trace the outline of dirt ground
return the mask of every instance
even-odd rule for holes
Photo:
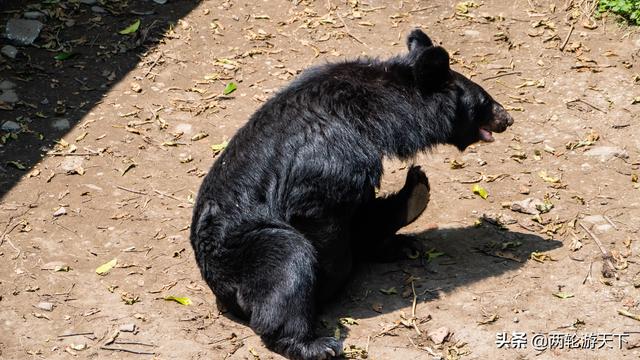
[[[45,13],[44,28],[34,46],[18,46],[18,57],[0,59],[0,79],[12,82],[19,101],[0,103],[0,121],[20,124],[20,131],[0,131],[0,359],[145,358],[174,359],[281,359],[266,349],[250,328],[218,312],[213,295],[201,279],[187,238],[194,195],[220,147],[268,97],[309,66],[364,55],[387,57],[405,51],[404,37],[412,27],[420,27],[452,53],[452,66],[477,81],[507,107],[516,124],[490,144],[477,144],[463,153],[445,146],[414,159],[428,172],[432,187],[431,203],[425,214],[403,231],[422,238],[430,252],[402,262],[362,265],[341,295],[320,314],[318,332],[343,336],[347,357],[381,359],[640,359],[640,241],[638,237],[640,153],[640,32],[608,18],[592,21],[590,1],[488,1],[462,4],[452,1],[170,1],[162,6],[151,1],[100,1],[102,12],[78,1],[1,2],[0,24],[34,9]],[[401,186],[407,165],[389,160],[381,193]],[[140,18],[140,29],[126,36],[117,33]],[[116,258],[116,266],[99,276],[96,268]],[[525,348],[516,348],[518,333],[526,333]],[[221,94],[230,81],[238,85],[234,93]],[[52,58],[64,51],[75,55],[63,61]],[[189,297],[190,306],[165,299]],[[591,333],[599,340],[591,349],[587,340]],[[503,332],[510,346],[498,347]]]

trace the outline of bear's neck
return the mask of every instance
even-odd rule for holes
[[[424,96],[420,94],[415,90],[411,90],[407,96],[395,96],[391,99],[384,99],[389,104],[379,112],[373,115],[372,127],[366,130],[368,137],[383,155],[405,159],[411,158],[421,151],[428,150],[437,145],[448,143],[452,136],[456,109],[453,97],[445,93],[434,93]]]

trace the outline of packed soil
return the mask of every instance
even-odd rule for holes
[[[0,132],[0,359],[139,359],[282,359],[266,349],[249,326],[221,312],[197,269],[188,238],[193,199],[204,176],[224,144],[265,100],[310,66],[362,56],[388,57],[406,51],[405,34],[419,26],[452,54],[452,67],[483,85],[514,116],[515,124],[492,143],[478,144],[461,153],[451,147],[439,147],[412,160],[426,170],[432,186],[431,201],[425,213],[403,231],[422,240],[427,251],[395,263],[361,265],[343,291],[319,314],[318,333],[343,337],[346,358],[385,359],[640,359],[640,241],[638,237],[640,209],[640,32],[610,16],[594,19],[594,1],[491,0],[460,3],[453,1],[185,1],[86,1],[1,2],[0,25],[29,11],[41,11],[44,27],[34,45],[17,47],[17,58],[1,57],[0,80],[8,80],[19,99],[0,103],[0,126],[11,120]],[[387,160],[381,195],[402,187],[408,163]],[[118,33],[141,19],[139,28]]]

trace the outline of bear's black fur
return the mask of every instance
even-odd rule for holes
[[[337,355],[342,351],[340,342],[332,337],[315,337],[314,326],[317,304],[332,295],[346,280],[352,267],[354,253],[368,250],[374,258],[393,253],[402,241],[393,241],[395,232],[415,219],[427,205],[429,193],[427,177],[417,166],[410,169],[404,189],[388,198],[376,198],[374,189],[380,185],[383,156],[405,159],[439,144],[451,144],[462,150],[479,140],[492,141],[491,131],[503,132],[513,122],[505,110],[480,86],[449,68],[449,56],[443,48],[436,46],[421,30],[414,30],[408,37],[408,54],[387,60],[365,59],[325,65],[310,69],[264,104],[233,137],[202,183],[194,210],[191,231],[191,241],[202,275],[220,302],[234,314],[245,319],[269,348],[292,359],[322,359]]]

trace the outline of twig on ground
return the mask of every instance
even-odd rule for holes
[[[141,195],[148,195],[148,194],[142,191],[138,191],[138,190],[131,189],[118,185],[116,185],[116,188],[133,193]]]
[[[0,236],[0,246],[4,243],[5,237],[11,233],[16,227],[22,223],[21,221],[16,222],[13,226],[10,227],[10,225],[14,217],[12,217],[7,224],[4,231],[3,232]]]
[[[566,46],[569,40],[571,35],[574,30],[574,24],[572,24],[567,35],[565,39],[560,47],[560,51],[564,51],[564,49]]]
[[[605,215],[603,216],[606,221],[616,230],[618,230],[618,228],[608,216]]]
[[[599,238],[587,228],[584,224],[580,223],[580,225],[594,241],[602,253],[602,257],[605,265],[602,270],[602,275],[606,278],[610,278],[614,276],[617,278],[618,276],[611,260],[613,256],[609,252],[603,245]]]
[[[412,317],[411,322],[415,330],[418,335],[421,335],[421,332],[418,327],[416,323],[416,316],[417,296],[415,290],[414,282],[412,279],[411,284],[412,292],[413,296],[412,309]]]
[[[630,318],[635,320],[640,321],[640,315],[634,314],[622,309],[619,309],[618,312],[619,314]]]
[[[10,258],[13,260],[17,259],[20,255],[21,254],[21,250],[14,245],[11,241],[7,239],[7,243],[15,250],[17,251],[17,253],[14,257]]]
[[[74,333],[58,335],[57,337],[59,338],[72,337],[77,336],[94,335],[94,333],[92,332],[81,332],[77,333]]]
[[[582,283],[584,285],[588,280],[591,284],[592,276],[592,274],[593,260],[589,265],[589,269],[586,276],[585,277]]]
[[[155,347],[158,345],[138,342],[132,341],[119,341],[117,340],[113,342],[113,344],[126,345],[136,345],[150,347]]]
[[[141,355],[155,355],[155,353],[154,352],[150,352],[140,351],[130,349],[122,348],[118,348],[102,346],[99,348],[103,350],[115,351],[119,351],[124,352]]]
[[[150,66],[147,71],[144,75],[145,78],[149,75],[152,70],[156,65],[161,58],[163,57],[163,53],[160,53],[158,57],[155,60]]]
[[[343,19],[341,15],[337,12],[336,13],[337,17],[339,18],[345,28],[346,31],[345,31],[347,35],[348,35],[358,42],[359,43],[366,46],[366,44],[361,40],[357,37],[351,33],[349,28]]]
[[[416,9],[410,10],[407,12],[411,14],[428,10],[434,9],[439,7],[439,5],[431,5],[433,6],[428,6]]]
[[[37,202],[42,193],[43,192],[38,192],[37,196],[35,201],[29,204],[27,204],[27,208],[19,214],[11,216],[5,226],[5,228],[0,236],[0,246],[2,245],[5,239],[16,227],[22,223],[22,221],[18,221],[14,224],[12,224],[13,220],[21,217],[25,215]]]
[[[79,153],[73,152],[73,153],[53,152],[48,152],[47,155],[54,156],[96,156],[100,154],[98,153]]]
[[[436,353],[434,350],[429,347],[425,346],[418,346],[408,335],[407,337],[408,339],[411,344],[417,349],[425,351],[435,358],[441,358],[441,355]]]
[[[515,75],[519,75],[523,73],[520,71],[514,71],[512,72],[508,72],[491,76],[483,78],[482,80],[486,81],[506,76]]]
[[[168,197],[177,201],[181,202],[185,202],[185,200],[178,198],[170,194],[166,193],[163,192],[156,189],[153,189],[156,193],[162,196]]]

